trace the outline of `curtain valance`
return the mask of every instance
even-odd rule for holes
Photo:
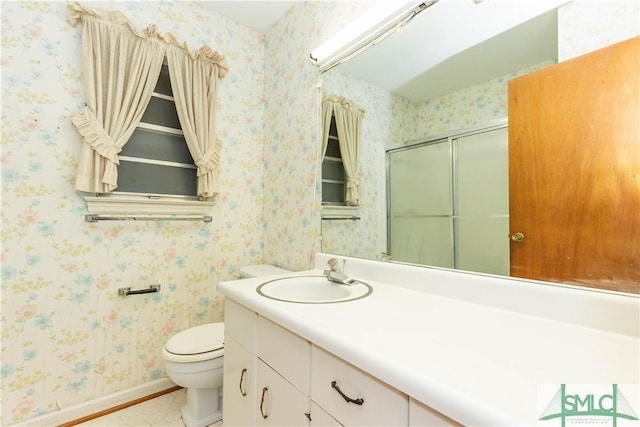
[[[323,98],[323,102],[328,102],[334,105],[337,105],[345,109],[351,110],[356,114],[360,115],[364,118],[365,109],[354,102],[342,96],[334,95],[325,95]]]
[[[218,65],[219,69],[219,77],[224,77],[228,71],[228,66],[224,56],[205,45],[196,50],[191,50],[185,42],[180,43],[173,33],[160,34],[156,25],[151,24],[141,31],[137,29],[133,23],[122,12],[97,9],[88,7],[75,2],[67,6],[67,17],[72,26],[76,27],[81,20],[90,19],[98,19],[117,27],[129,30],[133,35],[142,38],[161,41],[169,45],[173,45],[184,49],[192,59],[207,61]]]

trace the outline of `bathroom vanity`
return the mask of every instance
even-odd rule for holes
[[[221,282],[220,289],[226,297],[225,308],[224,425],[535,425],[549,402],[540,393],[541,385],[559,383],[592,384],[640,384],[640,342],[639,338],[640,300],[637,296],[417,267],[347,258],[345,273],[370,285],[373,292],[361,298],[343,302],[302,303],[277,300],[262,295],[255,289],[273,277]],[[320,276],[330,255],[317,253],[315,269],[284,276]]]

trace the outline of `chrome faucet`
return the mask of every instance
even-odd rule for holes
[[[324,270],[323,274],[326,276],[328,280],[337,283],[347,285],[352,285],[358,281],[354,279],[349,278],[344,272],[344,268],[347,260],[342,259],[342,270],[338,266],[338,258],[330,258],[327,262],[328,269]]]

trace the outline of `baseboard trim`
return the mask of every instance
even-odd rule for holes
[[[64,427],[71,426],[90,420],[164,394],[177,390],[182,387],[177,386],[168,378],[163,378],[158,380],[146,383],[89,401],[34,418],[14,425],[16,426],[33,427],[39,427],[47,425]]]

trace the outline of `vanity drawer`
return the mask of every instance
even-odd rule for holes
[[[309,392],[310,343],[301,337],[285,329],[273,322],[259,315],[258,320],[258,333],[257,356],[268,365],[284,377],[300,391],[308,396]]]
[[[255,355],[257,326],[257,314],[232,300],[226,297],[225,302],[225,333],[236,340],[238,343]]]
[[[343,425],[382,426],[391,426],[408,425],[408,396],[371,376],[354,366],[318,347],[312,345],[311,354],[311,399]],[[354,403],[347,402],[332,385],[333,382],[348,398],[364,400],[361,405]]]

